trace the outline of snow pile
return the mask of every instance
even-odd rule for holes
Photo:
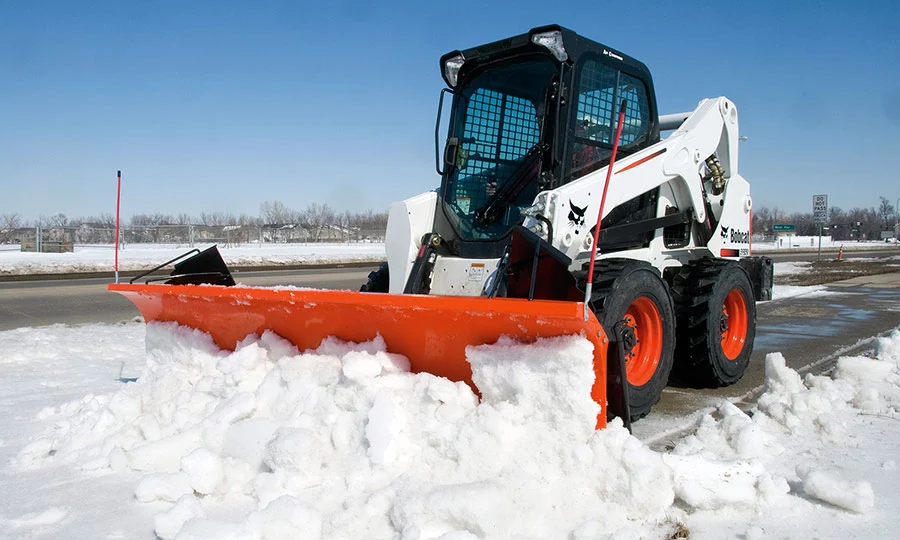
[[[143,475],[134,488],[134,499],[158,509],[154,531],[160,538],[400,538],[407,539],[664,537],[686,525],[696,537],[762,537],[767,533],[797,533],[787,527],[799,513],[812,517],[835,511],[848,515],[870,515],[877,510],[882,492],[826,457],[830,448],[849,449],[861,443],[852,427],[861,413],[894,416],[900,399],[900,331],[878,340],[874,358],[840,358],[833,377],[797,375],[777,352],[766,357],[766,389],[750,415],[725,401],[668,452],[655,452],[626,432],[617,420],[600,432],[593,431],[598,407],[589,397],[593,379],[591,343],[579,337],[554,338],[526,346],[508,340],[467,350],[481,400],[466,385],[425,374],[411,374],[406,358],[386,352],[383,340],[353,345],[327,339],[317,350],[302,352],[272,333],[247,338],[234,352],[220,351],[205,334],[171,325],[151,324],[147,330],[147,365],[142,378],[110,396],[88,396],[38,415],[54,428],[17,453],[12,469],[23,471],[69,462],[89,471],[139,471]],[[882,476],[896,470],[895,460],[865,465]]]
[[[674,496],[672,473],[660,457],[631,436],[618,423],[600,432],[593,431],[599,409],[589,396],[593,381],[592,344],[579,337],[549,339],[527,346],[508,341],[468,349],[475,380],[482,392],[481,402],[467,385],[426,374],[410,374],[406,358],[385,352],[383,340],[353,345],[327,339],[317,350],[302,353],[272,333],[246,339],[233,354],[217,349],[207,335],[176,326],[152,324],[147,328],[148,358],[144,376],[113,395],[88,397],[41,413],[40,417],[55,420],[55,429],[19,452],[15,465],[20,471],[68,461],[87,469],[137,470],[145,473],[134,490],[137,501],[170,504],[156,519],[156,533],[163,538],[400,537],[422,539],[456,534],[458,538],[549,538],[588,537],[624,530],[646,531],[665,521]]]
[[[830,445],[854,445],[851,426],[860,414],[878,414],[894,418],[900,405],[900,331],[895,330],[890,336],[877,338],[874,357],[841,357],[832,376],[800,375],[785,365],[785,360],[779,352],[766,355],[766,388],[749,416],[727,401],[721,404],[715,414],[703,417],[695,433],[680,441],[666,460],[674,468],[676,496],[692,508],[704,510],[738,506],[757,507],[786,505],[785,496],[789,494],[820,501],[859,514],[871,513],[877,502],[870,482],[844,478],[840,470],[824,469],[801,457],[815,456]],[[884,468],[890,469],[892,465],[886,462]]]

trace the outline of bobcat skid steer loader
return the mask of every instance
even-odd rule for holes
[[[109,285],[135,302],[147,320],[173,321],[209,332],[221,347],[231,348],[246,335],[272,329],[301,348],[313,348],[331,334],[347,341],[365,341],[381,334],[390,350],[408,356],[415,372],[427,372],[472,384],[465,346],[492,343],[504,334],[526,342],[546,337],[580,333],[593,343],[595,374],[592,396],[602,407],[598,427],[615,414],[629,421],[644,416],[659,399],[673,367],[687,380],[700,385],[724,386],[739,381],[748,364],[755,336],[756,302],[772,298],[772,260],[751,255],[751,200],[748,182],[738,174],[738,116],[736,106],[724,97],[702,100],[692,112],[659,116],[650,73],[644,63],[554,24],[486,45],[445,54],[439,62],[447,87],[440,95],[435,141],[440,188],[391,205],[386,240],[387,260],[359,291],[287,290],[236,287],[215,252],[180,263],[166,283]],[[448,134],[439,152],[443,124]]]

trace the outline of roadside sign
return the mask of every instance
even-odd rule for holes
[[[795,232],[795,224],[773,224],[773,232]]]
[[[814,222],[819,223],[825,223],[827,220],[827,206],[828,208],[827,195],[813,195],[813,214]]]

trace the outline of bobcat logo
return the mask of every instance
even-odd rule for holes
[[[582,208],[578,207],[570,200],[569,202],[571,209],[568,215],[568,219],[573,225],[578,226],[583,226],[585,222],[585,214],[588,207],[586,206]]]
[[[727,240],[728,236],[729,227],[725,226],[722,226],[721,229],[720,233],[723,240]]]

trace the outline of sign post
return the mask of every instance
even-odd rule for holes
[[[814,222],[819,223],[819,240],[818,245],[817,262],[820,258],[821,252],[821,243],[822,229],[825,222],[826,224],[827,218],[828,198],[826,194],[813,195],[813,214]]]

